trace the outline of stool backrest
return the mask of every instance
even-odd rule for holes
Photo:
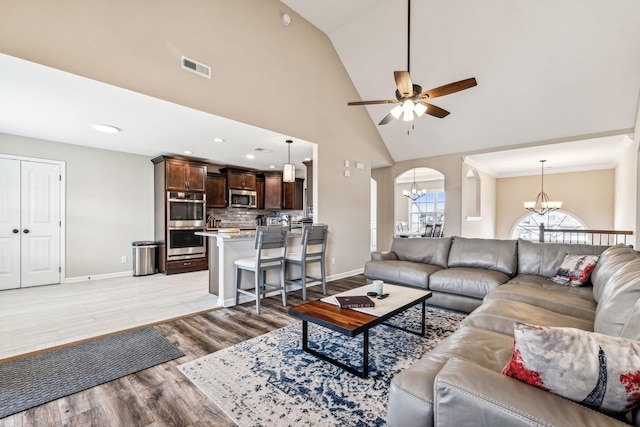
[[[305,225],[303,229],[302,245],[303,247],[303,254],[307,256],[318,255],[324,255],[326,248],[326,244],[328,233],[328,225]],[[308,251],[308,246],[321,245],[321,250],[316,252],[310,253]]]
[[[257,260],[260,265],[260,259],[267,258],[271,261],[283,261],[285,257],[286,253],[287,239],[288,231],[287,227],[277,226],[260,226],[256,228],[255,247]],[[278,248],[282,248],[281,253],[279,257],[269,256],[263,256],[262,251],[266,249],[275,249]]]

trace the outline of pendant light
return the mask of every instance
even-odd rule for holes
[[[524,208],[539,215],[543,215],[549,212],[554,211],[560,209],[562,205],[562,201],[550,201],[548,195],[544,191],[544,164],[547,160],[540,160],[541,166],[541,191],[536,197],[535,201],[524,202]]]
[[[293,141],[291,140],[285,140],[288,145],[288,163],[284,164],[283,169],[283,182],[295,182],[295,165],[291,163],[290,148]]]

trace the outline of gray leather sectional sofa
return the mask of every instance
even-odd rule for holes
[[[640,425],[640,420],[631,421],[632,413],[621,420],[501,374],[511,357],[514,348],[513,327],[516,322],[547,326],[568,327],[640,341],[640,254],[628,247],[620,245],[610,247],[586,245],[448,237],[437,239],[395,239],[389,253],[374,253],[365,267],[365,274],[369,280],[380,279],[396,284],[431,289],[434,294],[428,303],[471,312],[458,330],[412,366],[397,375],[391,382],[387,418],[389,426],[523,426],[527,425],[570,426]],[[556,284],[546,279],[555,273],[567,254],[600,255],[591,275],[592,286],[572,287]]]

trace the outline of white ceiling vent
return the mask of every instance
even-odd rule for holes
[[[190,71],[207,78],[211,79],[211,68],[208,66],[201,63],[188,58],[183,55],[181,60],[182,68]]]

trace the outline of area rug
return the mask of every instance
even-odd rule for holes
[[[0,363],[0,418],[34,407],[95,386],[185,355],[175,347],[154,329],[149,327],[135,330],[70,346],[16,360]]]
[[[277,330],[189,362],[178,367],[194,384],[240,426],[377,426],[384,425],[390,380],[398,372],[410,366],[436,346],[441,340],[455,331],[465,316],[460,313],[427,306],[427,333],[425,338],[383,325],[374,328],[369,332],[370,378],[362,379],[301,350],[301,322]],[[309,346],[360,369],[362,362],[362,336],[351,338],[309,323]],[[420,328],[420,310],[419,305],[390,320],[396,325],[416,330]]]

